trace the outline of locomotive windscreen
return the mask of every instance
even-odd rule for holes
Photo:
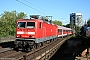
[[[35,26],[35,22],[18,22],[18,28],[34,28]]]
[[[25,28],[25,26],[26,22],[18,22],[18,28]]]
[[[27,28],[34,28],[35,26],[35,22],[27,22]]]

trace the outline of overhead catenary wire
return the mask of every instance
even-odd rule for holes
[[[45,13],[49,13],[47,11],[26,0],[24,0],[26,2],[40,9],[40,10],[43,10]],[[49,12],[50,13],[50,12]],[[52,17],[53,17],[53,16]]]
[[[15,0],[22,4],[26,6],[35,10],[43,14],[47,14],[45,13],[40,11],[24,3],[18,0]]]
[[[18,2],[43,14],[46,15],[46,13],[42,12],[37,9],[36,9],[28,5],[26,3],[21,2],[20,0],[17,0]],[[26,1],[28,3],[31,4],[37,7],[37,6],[26,0],[23,0]],[[43,11],[46,11],[42,9]],[[47,17],[48,19],[51,20]],[[52,16],[54,18],[53,16]],[[38,7],[39,8],[39,7]],[[40,9],[41,9],[41,8]]]
[[[40,9],[41,10],[45,11],[46,12],[45,10],[41,8],[30,2],[26,0],[23,0],[26,2]]]
[[[38,10],[39,9],[36,9],[30,6],[25,3],[24,3],[19,0],[15,0],[22,4],[26,6],[39,12],[45,15],[47,14],[43,12]],[[40,8],[34,4],[26,0],[23,1],[27,1],[26,2],[33,5],[39,8],[40,9],[42,8]],[[42,10],[46,12],[43,8]],[[54,18],[53,15],[52,18]],[[47,18],[50,20],[48,17]]]

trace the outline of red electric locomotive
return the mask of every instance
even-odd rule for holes
[[[19,50],[17,49],[21,48],[22,49],[30,50],[34,48],[35,48],[35,46],[39,43],[41,43],[48,40],[53,39],[57,37],[57,29],[58,27],[56,25],[48,23],[42,20],[38,19],[37,15],[36,17],[35,15],[33,20],[32,18],[30,19],[18,19],[16,23],[16,35],[15,46],[16,44],[15,49]],[[32,15],[31,17],[33,17]]]

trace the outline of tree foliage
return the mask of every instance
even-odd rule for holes
[[[90,19],[88,19],[87,24],[89,27],[90,25]]]
[[[41,16],[40,19],[44,20],[42,21],[47,21],[53,23],[57,25],[62,26],[62,22],[57,20],[53,21],[44,16]]]
[[[66,27],[70,28],[70,24],[66,24],[68,25],[64,25],[62,26]]]
[[[16,29],[16,20],[18,19],[22,19],[27,17],[27,15],[23,12],[19,12],[19,13],[15,11],[10,11],[12,12],[8,11],[4,11],[1,15],[0,13],[0,36],[15,36],[16,31],[15,27]],[[57,20],[53,21],[51,21],[55,24],[61,26],[62,24],[63,23]],[[42,18],[41,16],[41,19],[45,19],[47,18],[43,16]]]
[[[0,36],[14,36],[15,35],[15,31],[16,29],[15,28],[16,24],[16,20],[19,19],[21,19],[27,17],[27,15],[23,12],[17,13],[19,12],[14,11],[8,12],[10,11],[4,11],[4,13],[0,14]]]
[[[53,21],[52,22],[57,25],[62,26],[62,22],[57,20]]]

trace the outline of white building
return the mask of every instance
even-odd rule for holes
[[[71,24],[75,26],[81,27],[82,25],[82,14],[80,13],[71,13],[70,16],[70,24]]]

